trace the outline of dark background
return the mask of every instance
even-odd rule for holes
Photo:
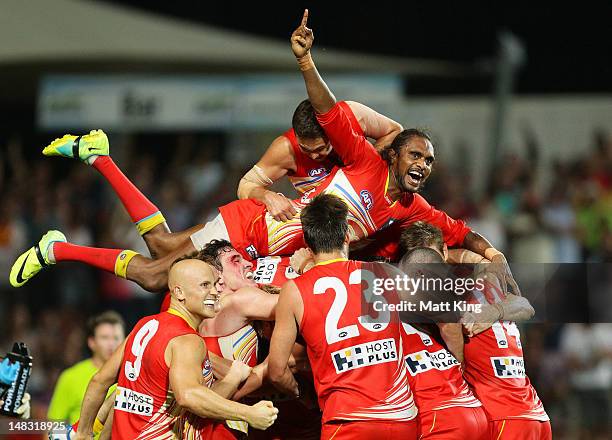
[[[264,2],[240,3],[181,1],[172,2],[125,0],[104,0],[110,2],[200,23],[286,40],[300,21],[304,7],[310,9],[309,26],[314,30],[317,48],[334,48],[416,58],[452,60],[469,64],[478,64],[495,57],[499,30],[509,30],[521,39],[527,51],[527,64],[518,76],[517,93],[587,93],[612,91],[612,69],[610,59],[612,52],[612,2],[489,2],[398,2],[394,1],[358,2]],[[491,92],[490,82],[475,78],[451,82],[413,77],[407,93],[414,94],[482,93]]]

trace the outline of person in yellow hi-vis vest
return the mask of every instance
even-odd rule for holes
[[[88,335],[87,344],[92,353],[92,357],[84,360],[63,371],[58,378],[49,407],[47,416],[50,420],[67,421],[72,425],[79,419],[82,400],[86,391],[89,382],[92,377],[123,341],[125,337],[124,321],[119,314],[113,311],[108,311],[88,319],[87,328]],[[108,393],[114,392],[114,386]]]

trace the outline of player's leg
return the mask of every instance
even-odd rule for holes
[[[44,268],[62,261],[77,261],[98,268],[135,282],[148,291],[156,292],[165,290],[167,286],[167,271],[175,260],[185,255],[195,252],[195,248],[191,240],[187,240],[175,250],[161,258],[155,260],[144,257],[133,251],[129,250],[98,248],[80,246],[67,242],[65,237],[60,231],[49,231],[38,243],[20,256],[13,265],[10,275],[10,282],[15,287],[20,287]]]
[[[157,206],[148,199],[125,175],[114,162],[110,156],[108,138],[102,130],[95,130],[84,136],[67,135],[54,141],[43,150],[43,154],[47,156],[60,156],[78,159],[96,169],[112,187],[144,240],[153,258],[157,258],[166,255],[179,247],[189,236],[203,226],[197,226],[186,231],[171,233],[163,215]]]

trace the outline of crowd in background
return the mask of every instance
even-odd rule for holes
[[[140,317],[157,311],[162,297],[141,290],[133,284],[77,264],[63,264],[36,277],[20,290],[8,286],[8,273],[15,258],[50,229],[59,229],[75,244],[146,251],[144,244],[106,182],[91,168],[66,159],[44,158],[37,153],[48,141],[48,135],[33,135],[29,138],[11,137],[0,146],[0,229],[0,352],[5,353],[15,341],[24,341],[34,355],[34,370],[29,387],[33,400],[33,418],[43,418],[59,371],[86,357],[84,323],[89,314],[107,309],[120,311],[129,329]],[[612,262],[612,137],[599,131],[577,148],[575,158],[544,164],[536,141],[526,142],[522,153],[503,155],[495,166],[484,189],[478,191],[470,180],[469,169],[460,161],[437,163],[424,193],[429,202],[456,218],[462,218],[485,236],[513,262]],[[555,438],[576,438],[580,430],[588,439],[612,420],[612,324],[545,324],[522,325],[527,370],[551,418]],[[219,132],[194,134],[122,136],[112,147],[114,159],[136,185],[160,207],[173,231],[204,222],[216,213],[216,207],[235,199],[238,180],[246,170],[227,157],[225,136]],[[542,175],[550,176],[543,184]]]

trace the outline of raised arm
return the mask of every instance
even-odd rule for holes
[[[288,364],[291,353],[298,334],[298,316],[296,316],[295,310],[301,300],[297,287],[294,282],[289,281],[283,285],[281,291],[276,313],[276,321],[270,344],[270,352],[268,358],[268,376],[271,383],[279,390],[293,396],[299,397],[298,383],[289,368]]]
[[[79,440],[92,438],[93,434],[94,423],[99,410],[104,402],[110,387],[117,382],[118,375],[122,360],[125,346],[125,340],[117,349],[97,373],[93,377],[89,383],[82,403],[79,424],[76,436],[74,438]]]
[[[313,61],[310,52],[314,39],[312,30],[306,27],[308,16],[308,10],[305,10],[300,26],[294,31],[291,37],[292,50],[297,60],[304,79],[309,99],[317,115],[317,119],[323,128],[335,151],[342,160],[345,166],[350,166],[357,162],[366,163],[374,163],[381,158],[371,144],[359,133],[354,130],[349,117],[341,107],[319,74]]]
[[[269,402],[262,401],[255,405],[249,406],[226,399],[201,383],[201,365],[206,353],[203,340],[196,335],[185,335],[173,339],[169,345],[170,355],[170,387],[174,393],[177,403],[197,416],[219,420],[238,420],[245,421],[257,429],[265,429],[273,423],[277,416],[278,410]]]
[[[294,54],[297,60],[303,75],[309,99],[316,113],[321,114],[328,113],[337,101],[319,74],[311,57],[310,50],[312,46],[314,39],[313,31],[307,27],[308,13],[307,8],[304,12],[300,26],[292,33],[291,40],[291,46]]]
[[[395,121],[358,102],[350,101],[346,101],[359,123],[366,137],[370,138],[375,140],[374,148],[379,149],[391,144],[393,140],[403,129],[402,125]]]
[[[270,214],[278,221],[287,221],[295,215],[296,211],[290,200],[283,195],[275,192],[268,189],[268,187],[291,171],[295,171],[296,166],[294,154],[289,140],[284,136],[280,136],[275,139],[255,166],[244,175],[240,181],[237,193],[239,199],[246,199],[248,198],[258,200],[265,204]]]

